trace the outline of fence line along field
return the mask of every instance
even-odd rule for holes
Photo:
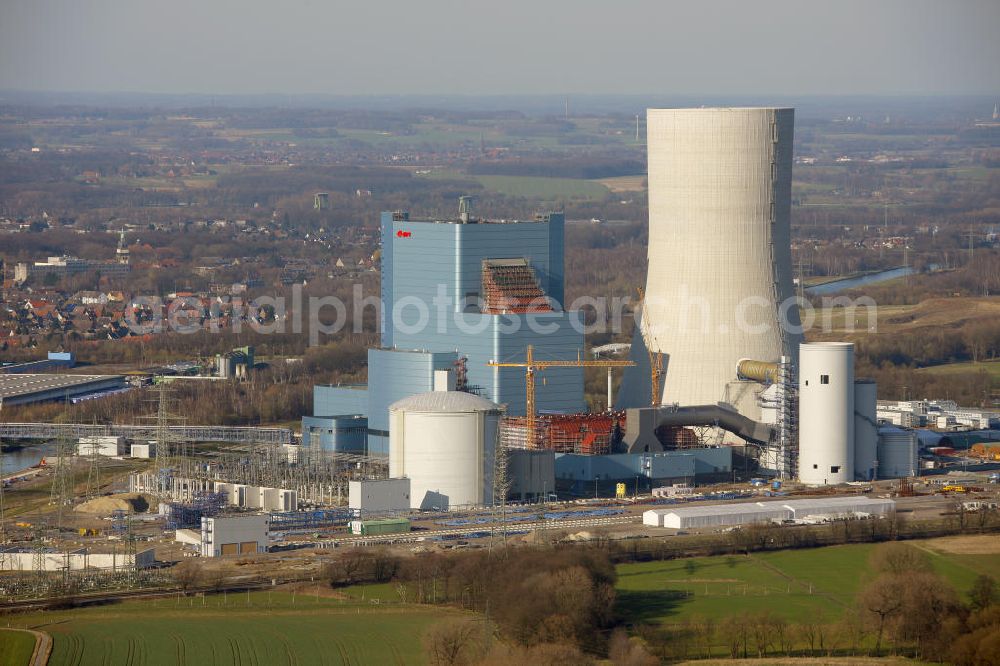
[[[719,619],[747,612],[767,611],[792,622],[807,617],[835,622],[849,609],[868,576],[868,562],[875,545],[858,544],[809,549],[789,550],[741,555],[692,558],[618,565],[617,606],[619,613],[627,623],[677,623],[697,617]],[[997,541],[995,536],[966,537],[961,550],[948,539],[906,542],[928,554],[933,568],[963,597],[979,574],[995,575],[1000,569],[1000,548],[989,548],[987,543]]]
[[[46,631],[55,639],[50,663],[82,666],[112,664],[160,666],[191,664],[241,665],[256,664],[410,664],[424,661],[421,638],[428,627],[444,619],[466,615],[450,609],[366,600],[330,598],[326,593],[315,595],[309,590],[298,593],[276,592],[233,593],[133,601],[105,606],[9,617],[11,625]],[[27,662],[0,659],[0,663],[23,664]]]

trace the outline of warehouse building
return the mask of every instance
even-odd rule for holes
[[[79,375],[57,374],[0,374],[0,405],[9,406],[63,400],[78,396],[125,388],[125,377],[117,375]]]
[[[642,513],[644,525],[677,529],[692,529],[713,528],[761,523],[781,522],[823,517],[832,519],[853,516],[886,516],[895,510],[895,501],[886,499],[873,499],[862,496],[760,502],[654,509]]]
[[[114,457],[122,454],[124,450],[124,438],[119,436],[93,436],[80,438],[77,447],[77,455],[82,456],[98,456]]]
[[[268,542],[268,515],[243,515],[241,516],[211,517],[202,518],[201,529],[201,555],[205,557],[213,557],[254,554],[267,552]]]

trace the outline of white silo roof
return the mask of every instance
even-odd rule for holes
[[[402,399],[390,405],[389,411],[432,412],[451,413],[462,412],[499,411],[501,406],[486,399],[473,394],[460,391],[434,391],[412,395]]]

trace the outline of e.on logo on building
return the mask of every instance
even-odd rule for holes
[[[396,236],[400,238],[408,238],[412,235],[410,231],[398,230]]]

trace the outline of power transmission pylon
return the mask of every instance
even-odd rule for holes
[[[88,453],[88,473],[85,497],[91,499],[100,495],[100,461],[99,444],[93,442]]]
[[[508,466],[509,462],[509,457],[505,439],[502,434],[503,426],[503,415],[501,414],[496,432],[494,452],[493,489],[492,505],[493,509],[493,528],[491,529],[490,550],[492,550],[496,536],[497,527],[499,524],[499,532],[500,544],[506,553],[507,541],[506,504],[510,486],[510,482]]]
[[[172,477],[176,474],[174,452],[172,448],[172,436],[170,430],[170,421],[180,419],[169,413],[168,404],[170,390],[162,384],[155,387],[158,394],[158,404],[156,418],[155,466],[156,486],[156,494],[163,498],[169,498],[172,491]]]
[[[3,462],[4,459],[2,439],[0,439],[0,571],[6,570],[6,555],[3,547],[6,546],[7,538],[5,524],[4,489],[3,476],[4,467]]]
[[[46,548],[43,539],[42,530],[39,525],[35,525],[32,542],[32,573],[35,580],[35,584],[41,588],[47,585],[47,581],[45,563]]]
[[[59,437],[56,441],[56,457],[50,491],[50,503],[56,504],[56,522],[55,526],[58,532],[63,529],[63,517],[64,507],[71,501],[73,481],[72,461],[69,441],[64,437]]]

